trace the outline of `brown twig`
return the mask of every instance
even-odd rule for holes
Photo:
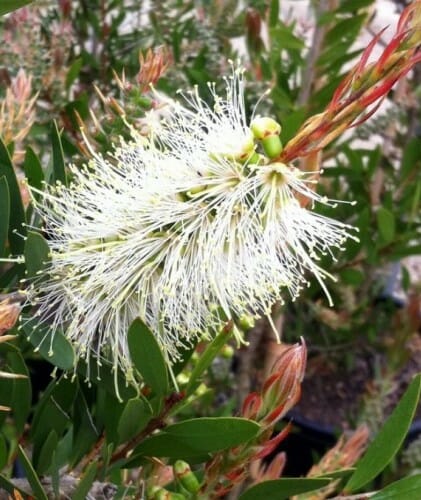
[[[312,87],[314,83],[316,70],[316,64],[320,54],[323,45],[323,41],[327,30],[326,24],[321,25],[318,21],[322,16],[325,13],[329,10],[329,0],[321,0],[317,4],[317,9],[315,15],[316,21],[316,25],[314,29],[311,45],[308,53],[303,76],[302,80],[303,82],[297,99],[297,103],[300,107],[306,105],[309,99]]]

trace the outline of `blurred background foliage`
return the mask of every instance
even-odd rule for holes
[[[257,437],[253,428],[230,433],[231,415],[238,415],[241,403],[250,391],[258,389],[280,351],[265,320],[248,332],[249,346],[234,350],[226,339],[209,352],[204,345],[185,355],[185,364],[177,368],[179,386],[189,393],[180,403],[158,353],[153,358],[161,379],[140,368],[141,393],[121,383],[121,395],[114,394],[114,375],[105,365],[100,380],[88,380],[82,365],[73,377],[62,372],[73,365],[72,350],[64,336],[58,335],[52,358],[44,347],[34,350],[46,332],[37,330],[26,338],[13,325],[19,313],[19,279],[40,269],[46,251],[44,240],[31,232],[25,241],[19,236],[25,219],[37,228],[42,223],[33,217],[24,177],[34,187],[65,177],[65,162],[83,163],[87,153],[79,125],[99,151],[106,153],[112,141],[127,135],[126,120],[143,130],[142,118],[155,104],[149,83],[170,96],[197,84],[204,99],[210,98],[206,82],[215,81],[223,93],[223,76],[230,72],[228,60],[240,58],[246,69],[246,110],[273,117],[281,123],[283,143],[292,137],[306,118],[323,110],[354,60],[360,55],[381,2],[373,0],[326,0],[303,2],[266,1],[92,0],[37,1],[0,18],[0,134],[5,146],[0,148],[0,256],[25,252],[26,264],[2,266],[0,330],[18,336],[0,344],[2,372],[14,374],[16,378],[0,378],[0,404],[7,408],[0,413],[0,467],[4,468],[0,486],[11,490],[10,478],[25,476],[37,498],[44,498],[47,490],[58,497],[60,488],[72,490],[72,498],[84,498],[96,486],[102,490],[95,498],[140,498],[146,487],[166,484],[172,477],[159,457],[168,457],[150,435],[166,423],[187,422],[198,417],[228,418],[225,428],[211,429],[200,453],[177,451],[188,445],[181,439],[175,443],[165,433],[162,446],[175,447],[170,459],[183,458],[192,464]],[[297,421],[311,421],[332,435],[366,422],[373,437],[415,373],[421,370],[420,315],[420,266],[421,131],[420,122],[421,70],[417,66],[408,78],[396,85],[377,115],[356,129],[352,129],[323,151],[322,163],[324,170],[319,189],[326,196],[343,201],[334,210],[318,206],[314,209],[359,228],[360,243],[349,241],[342,253],[320,264],[336,279],[328,284],[336,305],[330,309],[318,283],[314,281],[297,302],[274,308],[275,322],[287,344],[306,338],[309,356],[302,400],[293,414]],[[421,468],[421,443],[418,437],[375,483],[375,488]],[[28,3],[9,0],[0,14]],[[224,433],[227,443],[213,449],[210,442]],[[388,2],[388,7],[399,14],[405,2]],[[188,498],[186,487],[169,487]],[[327,498],[327,490],[320,490],[315,498]],[[147,498],[162,498],[150,489]],[[202,482],[204,471],[199,469],[198,476]]]

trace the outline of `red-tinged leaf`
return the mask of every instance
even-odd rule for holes
[[[417,2],[413,2],[405,8],[401,14],[397,25],[397,33],[399,33],[403,31],[403,30],[407,28],[406,24],[407,24],[409,18],[417,7]]]
[[[262,404],[262,399],[259,394],[254,392],[249,394],[245,399],[243,403],[242,410],[242,416],[249,419],[255,419],[260,408]]]
[[[263,458],[272,453],[283,440],[287,437],[290,432],[292,427],[292,423],[290,421],[283,430],[280,432],[273,438],[265,443],[262,450],[253,458],[257,458],[255,459]]]
[[[376,64],[376,69],[374,70],[380,74],[383,68],[390,56],[394,53],[401,43],[403,39],[407,36],[407,32],[401,32],[393,37],[382,53]]]
[[[360,125],[370,118],[379,108],[383,102],[385,95],[373,108],[360,119],[358,121],[351,124],[350,127],[356,127]]]
[[[372,52],[375,46],[384,32],[387,28],[388,27],[385,27],[379,32],[375,35],[367,47],[364,51],[358,64],[356,68],[355,73],[357,75],[362,72],[362,71],[365,67]]]

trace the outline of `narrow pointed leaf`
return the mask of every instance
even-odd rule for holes
[[[286,500],[291,496],[317,490],[326,486],[332,481],[328,478],[283,478],[276,480],[271,480],[260,483],[248,489],[240,496],[240,500],[263,500],[261,499],[274,500]]]
[[[401,446],[408,431],[419,401],[421,386],[421,373],[414,377],[414,378],[398,404],[357,465],[354,473],[349,480],[344,489],[347,492],[353,492],[358,490],[376,477],[390,462]]]
[[[57,123],[53,120],[51,133],[52,151],[53,176],[53,180],[57,182],[58,181],[66,185],[66,177],[64,157],[63,149],[59,131],[57,125]]]
[[[6,178],[3,174],[0,179],[0,257],[4,255],[7,241],[8,237],[9,224],[10,210],[10,197],[9,190]]]
[[[25,220],[25,215],[18,183],[10,156],[7,148],[0,138],[0,177],[5,176],[7,181],[10,198],[10,208],[9,229],[8,234],[11,251],[16,254],[22,254],[24,246],[24,241],[20,234],[23,235],[27,232],[24,226]]]
[[[79,482],[78,486],[77,486],[72,495],[72,500],[85,500],[88,496],[89,491],[95,479],[97,471],[97,463],[95,462],[88,466],[84,475]]]
[[[140,319],[135,319],[131,325],[128,332],[128,344],[131,358],[137,370],[138,370],[146,384],[155,392],[162,395],[167,393],[169,389],[167,367],[162,351],[154,335]]]
[[[18,444],[18,456],[21,462],[26,474],[26,476],[31,487],[34,495],[37,500],[48,500],[48,498],[34,469],[33,469],[32,465],[30,461],[26,455],[22,447]]]
[[[49,259],[49,248],[46,241],[41,234],[31,231],[29,231],[25,243],[24,253],[27,272],[28,272],[28,277],[32,278],[36,276],[38,272],[45,268]]]
[[[7,406],[11,407],[13,414],[13,419],[17,433],[22,433],[27,422],[27,418],[31,409],[32,394],[31,383],[28,370],[20,350],[13,345],[8,343],[2,343],[0,346],[0,353],[7,367],[7,371],[25,376],[23,378],[8,380],[2,380],[4,385],[0,391],[2,401],[5,396],[8,401]],[[6,415],[2,414],[2,417]]]
[[[243,418],[229,417],[221,417],[217,418],[200,418],[187,420],[167,427],[161,432],[145,440],[135,449],[133,456],[137,455],[178,458],[192,457],[218,451],[239,445],[255,437],[260,428],[257,423]]]
[[[60,330],[52,331],[48,327],[38,323],[34,318],[25,322],[23,329],[27,335],[27,338],[34,347],[44,358],[55,366],[67,371],[73,369],[75,364],[75,357],[72,345]]]
[[[395,234],[395,218],[393,213],[389,210],[381,206],[377,212],[377,221],[379,232],[381,236],[385,243],[389,243],[389,242],[393,241]]]
[[[0,7],[0,16],[4,16],[3,15],[18,9],[26,5],[30,4],[33,0],[1,0]]]
[[[13,494],[17,491],[20,495],[21,494],[22,498],[26,498],[29,494],[31,492],[27,491],[24,491],[24,490],[20,488],[15,486],[10,480],[1,474],[0,475],[0,491],[3,490],[7,491],[10,495],[15,495]]]
[[[118,423],[118,434],[121,442],[127,441],[141,431],[152,417],[152,410],[145,400],[134,398],[128,401],[122,413]]]
[[[42,182],[44,179],[44,174],[42,168],[41,163],[38,157],[32,148],[28,147],[26,150],[24,162],[23,167],[25,174],[29,184],[39,190],[43,189],[42,188]]]
[[[58,437],[56,432],[53,429],[48,435],[40,451],[39,457],[37,463],[37,472],[41,475],[45,474],[52,463],[58,443]]]
[[[421,474],[417,474],[405,478],[388,485],[382,490],[370,497],[370,500],[395,500],[399,499],[412,500],[419,500],[421,495]]]
[[[6,443],[5,438],[0,433],[0,470],[4,470],[2,469],[7,465],[8,459],[8,447]]]

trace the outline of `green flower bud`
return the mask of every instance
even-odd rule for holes
[[[189,464],[182,460],[177,460],[173,467],[174,473],[180,483],[188,492],[193,493],[197,493],[200,487],[200,483],[195,475],[191,470]]]
[[[261,143],[264,150],[266,154],[269,158],[273,158],[277,157],[281,153],[283,148],[282,143],[278,135],[274,135],[272,136],[268,136],[263,139],[262,139]]]
[[[261,141],[262,146],[266,154],[270,158],[274,158],[280,154],[283,148],[279,135],[281,131],[281,125],[270,117],[260,117],[254,119],[251,123],[250,127],[255,138]]]
[[[281,131],[281,125],[277,122],[271,118],[267,117],[260,117],[253,119],[250,125],[250,128],[253,134],[256,139],[261,140],[268,136],[279,135]]]

